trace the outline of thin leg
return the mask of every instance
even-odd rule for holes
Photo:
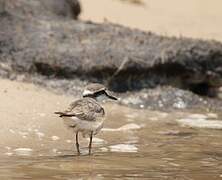
[[[78,139],[78,130],[76,133],[76,147],[78,154],[79,156],[80,154],[79,146]]]
[[[93,132],[92,130],[90,136],[89,149],[89,155],[91,155],[92,141],[93,136]]]

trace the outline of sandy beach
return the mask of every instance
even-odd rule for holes
[[[218,0],[188,0],[184,1],[172,0],[141,0],[141,4],[131,3],[139,0],[107,0],[81,0],[83,10],[80,17],[80,21],[73,21],[74,16],[67,16],[67,12],[74,13],[73,3],[78,1],[56,0],[49,1],[39,0],[32,1],[18,0],[0,0],[0,18],[2,27],[0,33],[0,116],[1,120],[0,139],[0,179],[45,179],[49,180],[68,179],[173,179],[193,179],[197,180],[222,179],[222,136],[221,132],[222,128],[221,100],[216,97],[212,97],[222,83],[222,44],[218,42],[181,38],[168,38],[164,36],[189,37],[222,41],[222,15],[221,8],[222,2]],[[89,138],[83,138],[80,134],[79,141],[81,153],[79,157],[76,148],[75,132],[65,127],[62,120],[54,111],[63,111],[74,101],[82,97],[81,93],[89,82],[97,82],[102,83],[118,97],[118,101],[99,102],[104,109],[105,115],[105,122],[101,132],[93,137],[92,154],[88,155]],[[90,111],[88,116],[79,114],[83,117],[87,117],[96,112]],[[130,28],[120,26],[112,24],[113,22]],[[51,11],[47,10],[46,5],[50,7]],[[143,33],[148,30],[154,33]],[[90,120],[83,118],[84,123]],[[10,6],[5,8],[5,2]],[[95,95],[102,95],[99,91]],[[154,34],[165,35],[162,37]],[[130,29],[135,28],[143,31]],[[93,22],[83,22],[89,20]],[[104,22],[108,24],[98,24]]]
[[[18,82],[4,79],[0,79],[0,84],[1,88],[0,95],[1,102],[0,103],[1,125],[0,136],[0,158],[2,155],[6,157],[14,155],[16,149],[25,149],[32,150],[34,155],[40,156],[49,154],[53,155],[57,154],[58,149],[62,150],[65,149],[64,154],[68,149],[71,153],[75,152],[74,145],[74,135],[72,131],[67,130],[63,123],[62,119],[53,112],[66,109],[70,103],[81,97],[76,97],[68,95],[59,95],[49,91],[30,83]],[[146,112],[145,110],[137,110],[115,104],[111,102],[112,104],[107,103],[103,105],[107,111],[106,110],[107,119],[110,119],[105,123],[105,127],[119,127],[123,124],[125,119],[125,114],[131,113]],[[81,141],[83,141],[82,147],[85,147],[87,142],[80,136]],[[141,118],[146,118],[146,113],[142,113]],[[116,121],[116,117],[124,119],[120,121]],[[152,113],[156,117],[156,112]],[[99,137],[104,133],[100,133],[98,137]]]
[[[53,113],[57,108],[63,108],[67,106],[70,101],[68,96],[57,95],[38,87],[31,84],[0,79],[1,88],[0,95],[1,101],[0,105],[1,121],[1,128],[0,132],[1,142],[1,147],[8,146],[11,148],[19,147],[23,147],[35,148],[40,147],[40,145],[44,146],[44,143],[49,140],[53,136],[66,136],[66,132],[63,128],[62,123]],[[43,138],[46,141],[38,141]],[[4,148],[1,148],[1,151],[4,151]],[[48,136],[48,138],[44,137]]]
[[[129,177],[146,179],[150,177],[156,179],[163,179],[174,176],[180,179],[186,175],[192,179],[199,179],[208,180],[212,177],[219,177],[221,170],[221,135],[220,131],[212,130],[222,128],[221,120],[215,120],[221,118],[216,114],[194,114],[178,112],[169,113],[145,110],[138,110],[114,104],[105,106],[107,114],[107,120],[101,133],[93,139],[93,156],[86,156],[87,150],[87,140],[81,138],[81,148],[82,156],[76,156],[74,144],[74,135],[64,127],[61,119],[53,114],[54,110],[64,109],[75,97],[58,95],[31,84],[0,79],[1,88],[0,95],[1,100],[0,105],[1,116],[0,145],[0,154],[1,160],[0,179],[24,179],[27,177],[34,179],[64,179],[76,177],[85,177],[88,179],[99,179],[103,177],[110,180],[110,177]],[[163,172],[167,169],[168,172]]]
[[[222,2],[219,0],[212,1],[208,0],[190,0],[184,1],[170,0],[166,1],[160,0],[145,0],[141,1],[145,4],[139,5],[132,4],[117,0],[82,0],[83,11],[81,15],[81,19],[86,20],[90,20],[96,22],[101,22],[108,21],[143,30],[148,31],[152,31],[161,35],[174,36],[180,37],[180,36],[196,38],[207,39],[212,39],[222,41],[222,20],[222,13],[221,8]]]

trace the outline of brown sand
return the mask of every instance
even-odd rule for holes
[[[0,159],[1,164],[0,173],[0,179],[66,179],[81,178],[85,179],[118,178],[149,179],[153,177],[159,179],[170,177],[193,179],[204,179],[206,180],[221,176],[221,131],[201,130],[184,126],[180,127],[178,123],[172,120],[181,120],[191,115],[180,112],[163,113],[145,110],[137,110],[112,104],[112,106],[106,105],[108,116],[106,124],[106,130],[98,134],[97,139],[93,144],[93,156],[83,156],[88,152],[87,143],[84,139],[80,141],[82,156],[77,157],[73,137],[64,127],[61,120],[52,113],[55,110],[63,109],[74,97],[56,95],[43,89],[30,84],[0,79],[1,88],[0,93],[0,116],[1,120],[0,139]],[[196,117],[208,117],[203,114],[192,114]],[[217,114],[211,114],[211,117],[217,117]],[[215,121],[211,121],[215,127]]]
[[[221,9],[222,5],[222,1],[218,0],[211,1],[211,0],[186,0],[181,1],[175,0],[142,0],[145,4],[144,6],[140,5],[135,5],[117,0],[82,0],[83,12],[80,18],[86,20],[91,20],[97,22],[102,22],[106,19],[111,22],[117,23],[123,25],[148,31],[152,31],[162,35],[175,36],[183,36],[196,38],[211,39],[222,41],[222,13]]]
[[[62,124],[61,120],[53,114],[54,111],[65,108],[69,104],[73,97],[58,95],[54,94],[39,87],[37,87],[31,84],[0,79],[1,88],[0,93],[0,100],[1,98],[0,107],[1,122],[0,139],[1,139],[0,144],[1,147],[7,146],[20,147],[26,147],[27,145],[32,148],[38,147],[48,141],[52,141],[52,137],[54,135],[63,137],[67,135],[67,133]],[[0,148],[2,152],[5,150],[3,149]]]
[[[0,135],[0,158],[3,154],[6,157],[18,153],[14,150],[18,148],[27,148],[32,150],[32,154],[37,156],[46,155],[55,155],[58,149],[62,150],[65,155],[67,150],[71,153],[75,152],[74,143],[74,133],[65,127],[61,118],[54,114],[55,111],[64,110],[71,102],[79,97],[66,96],[55,94],[35,85],[22,82],[17,82],[8,80],[0,79],[1,90],[0,91],[0,120],[1,124]],[[113,104],[104,104],[105,110],[106,110],[107,120],[104,127],[120,127],[126,120],[125,115],[130,113],[135,114],[141,111],[121,106],[111,102]],[[80,135],[81,146],[84,147],[87,143],[87,141],[82,139]],[[146,119],[146,113],[141,113],[140,118]],[[97,137],[104,133],[100,132]],[[23,151],[19,153],[24,153]]]

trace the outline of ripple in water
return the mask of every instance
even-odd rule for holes
[[[131,144],[119,144],[115,145],[109,146],[111,152],[137,152],[138,150],[138,149],[135,145]]]
[[[19,156],[31,156],[33,151],[33,149],[29,148],[16,148],[18,149],[14,149],[15,154]]]

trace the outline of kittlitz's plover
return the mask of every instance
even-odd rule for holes
[[[112,94],[106,87],[101,84],[95,83],[91,84],[90,84],[84,89],[83,94],[83,98],[75,101],[71,103],[67,110],[60,112],[55,112],[55,114],[59,114],[59,117],[63,118],[64,122],[66,126],[74,131],[76,135],[76,146],[78,154],[80,156],[80,152],[78,140],[78,135],[80,131],[84,135],[82,136],[89,135],[90,139],[89,146],[89,154],[91,154],[92,141],[93,135],[95,135],[100,131],[103,126],[105,113],[104,108],[98,103],[104,100],[105,98],[109,98],[114,100],[118,99],[114,96]]]

